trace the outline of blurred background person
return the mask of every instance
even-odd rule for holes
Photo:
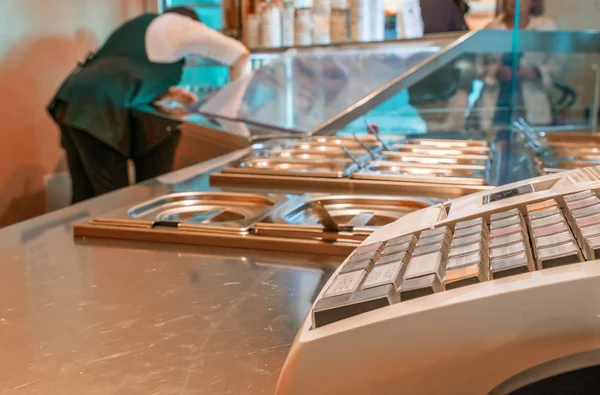
[[[420,2],[421,11],[424,27],[424,34],[443,33],[461,31],[468,31],[469,28],[466,22],[465,17],[469,9],[467,4],[462,0],[425,0]]]
[[[465,127],[465,113],[469,105],[469,96],[471,92],[473,83],[473,56],[466,54],[427,77],[422,81],[409,88],[409,103],[416,108],[420,116],[426,124],[427,131],[462,131]],[[460,32],[469,30],[465,17],[468,7],[464,0],[427,0],[421,2],[421,12],[425,34]]]

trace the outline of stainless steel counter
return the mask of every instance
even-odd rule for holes
[[[96,240],[73,240],[72,225],[120,206],[136,203],[169,191],[203,190],[208,187],[208,177],[200,176],[184,182],[192,172],[201,173],[232,159],[229,157],[164,177],[120,191],[1,230],[0,271],[0,394],[227,394],[271,394],[294,336],[318,291],[341,259],[329,257],[239,250]]]

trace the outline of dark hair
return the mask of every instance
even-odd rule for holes
[[[470,11],[470,7],[469,6],[466,2],[465,0],[454,0],[455,4],[459,7],[463,15],[465,15]]]
[[[530,15],[533,16],[541,16],[544,14],[545,10],[545,0],[530,0]],[[506,1],[508,0],[500,0],[499,3],[498,12],[505,12],[506,8]]]
[[[545,1],[543,0],[531,0],[531,11],[530,11],[532,16],[540,16],[544,14],[545,8]]]
[[[192,9],[187,7],[181,7],[175,7],[169,8],[164,11],[164,13],[173,13],[185,16],[190,18],[199,22],[201,21],[197,13]]]

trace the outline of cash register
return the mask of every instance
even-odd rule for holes
[[[556,374],[600,364],[600,273],[600,170],[598,166],[549,175],[485,191],[411,213],[374,233],[347,258],[330,279],[316,299],[291,348],[277,386],[277,395],[408,394],[493,394],[508,393],[527,384]]]

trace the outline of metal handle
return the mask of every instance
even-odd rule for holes
[[[314,201],[310,207],[313,212],[317,217],[319,221],[323,226],[325,231],[330,232],[337,232],[335,233],[344,232],[352,232],[354,227],[348,226],[340,227],[325,207],[320,201]]]
[[[390,150],[386,143],[383,141],[379,135],[380,134],[374,134],[375,138],[381,145],[385,151],[390,151]]]
[[[519,120],[514,122],[514,126],[522,132],[525,137],[530,143],[536,147],[536,150],[539,150],[543,144],[538,138],[536,131],[532,127],[525,119],[521,118]]]
[[[356,142],[370,155],[372,159],[375,159],[376,157],[374,153],[362,142],[356,134],[357,133],[354,133],[352,134]]]
[[[360,167],[360,163],[356,160],[350,152],[347,147],[343,146],[342,145],[342,149],[343,151],[349,159],[351,159],[354,164]]]
[[[365,118],[364,122],[367,129],[370,133],[374,135],[375,138],[380,144],[385,151],[390,151],[389,147],[387,145],[381,138],[378,131],[373,128],[372,127],[366,119]]]
[[[162,227],[165,228],[178,228],[180,222],[176,221],[167,221],[161,220],[163,221],[155,221],[153,222],[151,227],[154,228]]]

